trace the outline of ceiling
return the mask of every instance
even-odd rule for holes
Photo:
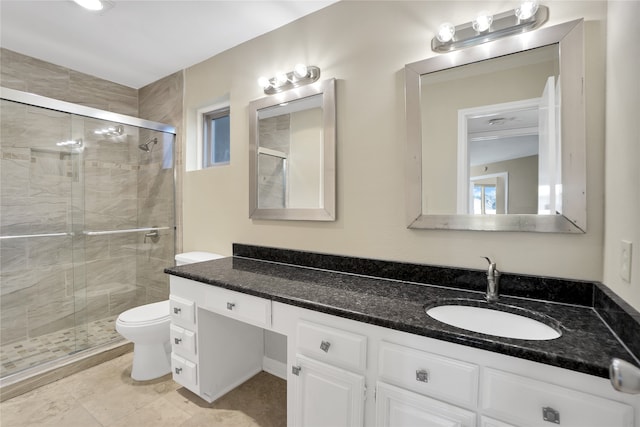
[[[284,25],[333,3],[338,0],[293,0],[283,1],[261,0],[202,0],[198,1],[180,0],[154,1],[110,0],[111,7],[99,12],[87,11],[70,0],[0,0],[0,47],[137,89],[175,72],[205,60],[217,54]]]

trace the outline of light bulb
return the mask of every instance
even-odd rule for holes
[[[84,8],[89,10],[96,11],[102,10],[104,6],[101,0],[74,0],[76,3]]]
[[[437,40],[443,43],[448,42],[452,40],[455,34],[455,27],[452,23],[445,22],[439,26],[438,31],[436,36]]]
[[[278,72],[275,77],[276,83],[277,86],[281,86],[285,84],[288,80],[286,73],[282,72]]]
[[[474,30],[480,33],[488,30],[492,23],[493,17],[490,13],[486,11],[481,11],[483,12],[479,12],[475,19],[472,22],[472,26]]]
[[[294,68],[294,74],[298,79],[302,78],[307,77],[308,73],[308,69],[306,65],[304,64],[297,64]]]
[[[267,89],[271,84],[268,78],[261,76],[258,80],[258,85],[264,89]]]
[[[520,6],[514,10],[516,17],[520,20],[526,20],[534,16],[538,9],[538,0],[526,0],[521,2]]]

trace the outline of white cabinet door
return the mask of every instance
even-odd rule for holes
[[[380,382],[378,381],[376,397],[376,427],[471,427],[476,425],[476,417],[475,413],[445,403],[401,388]]]
[[[364,376],[313,360],[299,354],[296,358],[296,363],[293,367],[294,373],[292,377],[295,382],[295,415],[294,426],[303,427],[322,427],[363,426],[365,390],[365,383]]]

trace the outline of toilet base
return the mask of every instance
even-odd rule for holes
[[[145,381],[155,379],[163,376],[171,372],[170,355],[170,346],[168,340],[166,343],[150,344],[140,344],[134,343],[134,351],[132,368],[131,373],[131,378],[137,381]]]

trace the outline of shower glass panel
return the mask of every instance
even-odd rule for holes
[[[1,378],[52,363],[82,351],[116,343],[122,339],[115,330],[115,320],[122,311],[139,305],[168,298],[168,280],[163,273],[164,268],[173,264],[174,248],[174,134],[159,126],[136,126],[137,122],[154,123],[103,112],[91,117],[4,99],[4,88],[1,102],[0,167],[0,336]],[[147,151],[139,147],[150,141]]]

